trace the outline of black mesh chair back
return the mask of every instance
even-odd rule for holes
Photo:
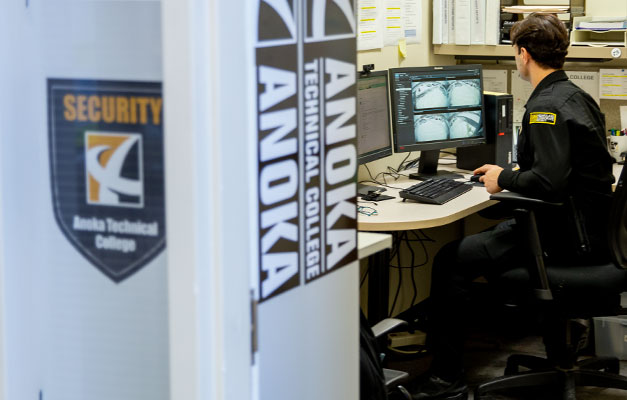
[[[627,169],[623,166],[619,179],[617,183],[614,195],[614,199],[612,204],[611,217],[609,225],[609,232],[610,248],[614,263],[619,267],[627,270],[627,189],[625,183],[627,173]]]

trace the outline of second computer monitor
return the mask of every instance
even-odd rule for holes
[[[479,144],[486,142],[484,116],[482,70],[481,65],[456,65],[454,66],[437,66],[389,69],[390,77],[394,147],[396,152],[422,151],[418,171],[424,175],[437,175],[437,161],[439,157],[439,150]]]
[[[388,94],[389,90],[387,71],[377,71],[366,74],[359,73],[357,84],[357,133],[358,163],[362,164],[392,155],[393,151],[390,131],[389,108]]]

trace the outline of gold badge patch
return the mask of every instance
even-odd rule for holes
[[[538,112],[533,112],[531,113],[530,114],[530,124],[538,123],[555,125],[556,121],[556,114],[554,113]]]

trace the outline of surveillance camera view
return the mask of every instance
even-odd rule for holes
[[[466,112],[434,114],[418,114],[414,115],[414,130],[416,142],[423,142],[440,140],[469,138],[478,136],[481,128],[481,111],[464,111]]]
[[[481,105],[481,88],[479,78],[472,80],[442,81],[416,81],[412,82],[412,93],[414,101],[414,110],[418,111],[436,108],[457,107],[467,106],[472,107]]]
[[[397,141],[401,146],[407,146],[458,139],[480,138],[484,136],[482,120],[482,102],[481,73],[480,69],[436,69],[432,70],[416,68],[418,69],[394,73],[393,99],[396,105],[395,118]]]

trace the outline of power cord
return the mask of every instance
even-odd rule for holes
[[[418,293],[417,285],[414,274],[414,269],[427,265],[430,260],[429,254],[426,247],[425,242],[434,242],[434,240],[421,230],[413,231],[404,231],[395,237],[393,250],[390,256],[390,267],[398,269],[399,277],[395,295],[392,305],[389,311],[389,316],[393,316],[402,285],[402,270],[409,269],[411,274],[413,294],[410,307],[414,307]],[[410,266],[402,266],[400,256],[401,246],[404,242],[411,254]],[[416,263],[416,255],[412,246],[412,242],[418,242],[421,246],[424,257],[423,262]],[[413,235],[414,239],[410,239],[409,232]],[[397,266],[392,264],[395,257]]]

